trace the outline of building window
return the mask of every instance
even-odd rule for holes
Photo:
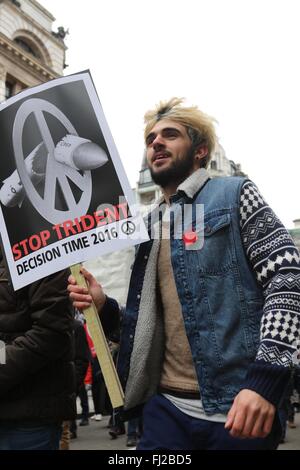
[[[14,84],[11,82],[10,81],[6,81],[5,84],[5,99],[7,99],[11,97],[12,95],[13,97],[14,89]]]
[[[211,169],[213,170],[217,170],[217,162],[215,160],[211,160]]]
[[[140,196],[140,200],[141,204],[146,205],[148,205],[152,203],[155,199],[155,192],[151,191],[151,192],[141,194]]]
[[[142,184],[151,183],[152,181],[150,170],[148,168],[146,169],[145,169],[140,172],[140,176],[139,183]]]
[[[25,40],[22,38],[19,37],[14,40],[19,47],[20,47],[26,52],[30,54],[40,60],[41,60],[41,57],[39,53],[35,47],[30,44],[27,40]]]
[[[8,74],[6,75],[5,88],[5,99],[7,99],[15,95],[24,89],[28,86],[22,83],[14,77]]]

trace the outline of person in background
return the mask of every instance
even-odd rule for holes
[[[74,327],[75,349],[75,358],[74,360],[75,364],[76,392],[77,396],[84,385],[84,381],[88,367],[90,359],[90,352],[83,322],[78,314],[74,320]],[[70,422],[70,436],[72,439],[77,438],[77,427],[76,418]]]
[[[88,390],[91,390],[92,378],[91,364],[89,361],[89,363],[86,375],[84,381],[83,385],[80,387],[78,395],[80,399],[80,403],[82,411],[79,426],[84,426],[89,425],[89,411]]]
[[[5,363],[0,365],[0,450],[58,450],[63,421],[73,419],[76,413],[75,402],[75,381],[73,357],[73,311],[66,288],[69,270],[64,270],[41,279],[17,291],[13,289],[2,253],[0,250],[0,339],[5,346]]]
[[[109,434],[112,440],[117,438],[117,437],[126,433],[125,425],[121,418],[120,413],[118,409],[113,409],[109,398],[109,407],[111,412],[111,416],[109,422]],[[120,334],[119,329],[110,333],[108,341],[109,348],[115,365],[117,364],[120,342]],[[121,306],[121,311],[125,310]]]
[[[137,445],[139,440],[142,435],[143,429],[142,416],[139,417],[130,419],[127,424],[127,437],[126,446],[128,447],[132,447],[136,448]]]

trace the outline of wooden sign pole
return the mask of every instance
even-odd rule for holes
[[[85,317],[89,332],[93,341],[96,353],[101,369],[107,389],[113,408],[117,408],[124,405],[124,394],[114,364],[103,330],[95,304],[93,302],[92,305],[83,311]],[[80,263],[75,265],[71,266],[71,272],[79,286],[88,288],[87,282],[80,271],[81,267]]]

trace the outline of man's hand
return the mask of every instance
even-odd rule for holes
[[[275,415],[275,407],[256,392],[246,389],[240,391],[235,398],[232,406],[228,414],[225,429],[230,430],[231,437],[246,438],[264,438],[270,433]]]
[[[68,279],[69,284],[68,285],[69,296],[73,304],[73,306],[79,310],[83,310],[91,305],[93,300],[98,311],[100,311],[104,304],[106,299],[106,297],[101,286],[90,272],[88,272],[85,268],[81,268],[81,272],[84,276],[88,283],[89,289],[82,287],[78,286],[74,277],[71,274]]]

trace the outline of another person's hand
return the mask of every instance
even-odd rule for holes
[[[82,266],[81,271],[87,281],[88,285],[88,289],[84,287],[78,286],[75,279],[72,275],[69,276],[68,281],[69,282],[68,287],[69,295],[74,307],[79,310],[83,310],[91,305],[93,300],[98,311],[100,311],[104,304],[106,299],[106,295],[105,295],[101,285],[100,285],[92,274],[84,268]]]
[[[242,389],[235,398],[232,406],[228,414],[226,423],[224,428],[230,430],[230,434],[232,437],[243,438],[264,438],[270,433],[275,415],[275,407],[260,395],[253,391],[246,389]]]

